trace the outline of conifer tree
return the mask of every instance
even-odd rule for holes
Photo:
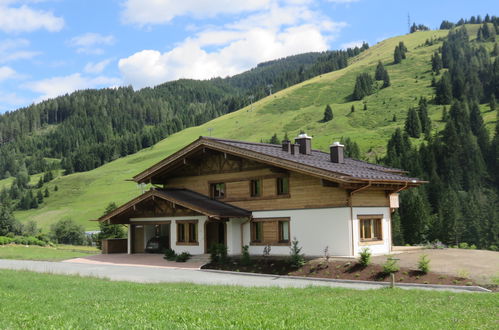
[[[327,106],[325,108],[323,117],[322,122],[327,122],[333,119],[333,113],[331,108],[329,104],[327,104]]]
[[[418,114],[420,120],[421,128],[422,133],[423,133],[427,136],[429,136],[431,129],[431,119],[429,118],[428,111],[428,102],[426,98],[422,97],[419,99]]]
[[[280,142],[278,138],[276,133],[274,133],[274,134],[271,138],[269,142],[271,144],[280,144]]]
[[[373,80],[371,76],[367,73],[362,73],[356,77],[356,82],[353,93],[352,98],[355,100],[360,100],[364,98],[364,97],[372,94],[373,92]]]
[[[404,208],[399,210],[403,229],[403,236],[406,242],[407,243],[412,244],[423,243],[427,241],[429,230],[431,225],[430,221],[431,219],[429,212],[429,207],[424,189],[420,188],[416,188],[406,191],[400,194],[401,201],[404,205]]]
[[[400,49],[398,46],[396,46],[394,52],[394,64],[398,64],[401,63],[402,59],[403,59],[401,50]]]
[[[408,111],[407,118],[405,124],[405,130],[409,136],[415,138],[419,138],[421,134],[421,123],[418,114],[415,109],[411,107]]]
[[[490,98],[489,105],[491,111],[497,110],[496,109],[496,99],[493,93]]]
[[[355,111],[355,107],[353,104],[351,107],[351,113],[354,113]]]
[[[453,95],[452,86],[449,73],[445,72],[442,76],[438,84],[437,83],[436,94],[436,100],[438,104],[448,104],[451,102]]]
[[[45,188],[44,194],[44,198],[48,198],[50,195],[48,188]]]
[[[442,59],[441,58],[438,52],[436,52],[432,55],[431,59],[432,65],[432,71],[436,73],[438,75],[443,67]]]
[[[375,80],[383,80],[386,70],[383,65],[381,61],[379,61],[376,68],[375,75]]]
[[[36,196],[38,204],[44,203],[43,202],[43,195],[40,189],[39,191],[38,189],[37,194],[37,198]]]

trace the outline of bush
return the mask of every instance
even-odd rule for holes
[[[361,252],[358,254],[360,255],[358,263],[363,267],[367,267],[371,262],[371,255],[372,255],[369,248],[363,248]]]
[[[383,266],[383,273],[389,275],[389,274],[397,272],[400,269],[397,263],[397,260],[393,259],[387,259],[387,260]]]
[[[51,226],[51,237],[56,243],[65,244],[79,245],[83,245],[85,241],[85,232],[83,226],[76,224],[73,220],[69,219],[63,219],[59,221]]]
[[[242,251],[241,264],[244,265],[249,265],[251,262],[249,251],[249,247],[250,246],[246,245],[242,247]]]
[[[422,273],[427,274],[430,270],[430,260],[426,254],[422,254],[418,262],[418,268]]]
[[[0,236],[0,245],[6,245],[12,243],[13,239],[9,237],[4,236]]]
[[[461,242],[463,243],[459,243],[458,246],[459,249],[469,249],[469,245],[465,242]]]
[[[185,251],[178,255],[177,254],[175,261],[178,262],[185,262],[189,259],[191,258],[191,254],[189,252],[185,252]]]
[[[299,268],[303,266],[305,262],[304,254],[301,254],[302,247],[301,249],[298,245],[299,243],[296,238],[293,238],[290,249],[290,265],[295,268]]]
[[[177,257],[177,255],[173,249],[166,249],[164,252],[164,259],[168,261],[175,261]]]
[[[228,248],[226,245],[222,244],[214,244],[210,249],[210,259],[211,263],[216,263],[225,264],[228,260]]]
[[[426,248],[433,249],[442,249],[446,248],[446,245],[442,243],[442,242],[438,240],[434,240],[434,241],[427,244],[426,247]]]

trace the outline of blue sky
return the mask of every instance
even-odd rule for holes
[[[366,41],[371,45],[389,37],[407,33],[407,13],[417,23],[437,28],[443,19],[453,21],[473,15],[499,15],[499,1],[444,1],[306,0],[43,0],[0,0],[0,113],[11,110],[79,89],[131,85],[137,89],[180,78],[205,78],[232,75],[250,68],[260,62],[303,52],[345,48]]]

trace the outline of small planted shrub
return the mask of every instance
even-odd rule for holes
[[[292,267],[298,268],[302,267],[305,263],[305,259],[303,254],[301,254],[302,247],[299,247],[299,243],[297,239],[293,238],[290,249],[290,263]]]
[[[177,255],[173,249],[166,249],[164,252],[164,259],[168,261],[175,261],[177,257]]]
[[[268,245],[264,247],[263,252],[263,257],[268,257],[270,256],[271,248],[271,247],[272,246]]]
[[[185,252],[185,251],[176,256],[175,262],[186,262],[189,258],[190,260],[191,254],[189,252]]]
[[[228,249],[226,245],[222,244],[214,244],[210,249],[210,257],[211,263],[216,263],[225,264],[228,260]]]
[[[360,255],[358,263],[363,267],[368,267],[371,262],[371,255],[372,255],[369,248],[363,248],[361,252],[358,254]]]
[[[418,262],[418,270],[424,274],[427,274],[430,270],[430,260],[426,254],[422,254]]]
[[[241,264],[244,265],[249,265],[251,262],[249,251],[249,247],[248,245],[244,245],[242,248]]]
[[[387,259],[387,260],[383,265],[383,273],[389,275],[389,274],[397,272],[400,269],[397,263],[397,260],[393,259]]]

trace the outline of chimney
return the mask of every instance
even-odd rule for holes
[[[335,142],[331,145],[330,146],[330,154],[331,162],[336,163],[344,163],[344,145],[340,144],[340,142]]]
[[[295,139],[295,143],[299,145],[299,153],[309,155],[311,154],[312,147],[311,146],[311,137],[304,133],[299,135]]]
[[[282,151],[286,151],[285,152],[291,153],[291,142],[288,140],[283,140],[282,143]]]
[[[298,144],[290,144],[291,148],[291,154],[296,155],[298,155],[300,152],[300,145]]]

